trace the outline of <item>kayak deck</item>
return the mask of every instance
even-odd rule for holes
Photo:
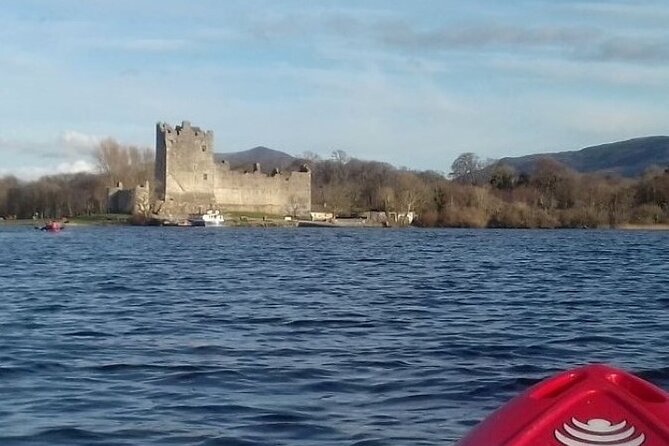
[[[565,372],[536,385],[495,412],[458,443],[457,446],[669,446],[669,394],[649,383],[623,371],[603,365],[593,365]]]

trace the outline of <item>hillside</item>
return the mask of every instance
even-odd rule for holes
[[[275,167],[281,170],[288,170],[293,168],[299,160],[287,153],[260,146],[248,150],[236,152],[220,153],[215,155],[217,160],[225,160],[230,163],[232,169],[252,170],[253,163],[260,163],[261,171],[267,173],[271,172]]]
[[[531,172],[536,162],[541,159],[550,157],[580,172],[594,172],[599,171],[615,173],[629,177],[639,176],[647,169],[654,165],[665,167],[669,167],[669,136],[651,136],[589,147],[576,151],[569,151],[553,153],[536,154],[519,157],[504,158],[499,162],[510,165],[520,172]]]

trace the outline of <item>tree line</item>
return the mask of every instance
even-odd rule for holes
[[[338,149],[326,159],[312,153],[305,153],[296,164],[308,163],[312,173],[312,203],[314,207],[331,212],[338,216],[355,216],[370,210],[401,213],[414,211],[417,215],[416,224],[427,227],[559,228],[583,228],[614,227],[625,224],[648,224],[669,223],[669,170],[656,167],[650,168],[642,177],[631,179],[611,174],[579,173],[549,158],[538,161],[532,172],[518,172],[509,166],[493,162],[482,162],[474,153],[464,153],[455,160],[448,175],[433,171],[418,171],[395,167],[387,163],[359,160]],[[154,156],[152,150],[123,145],[109,138],[100,144],[97,151],[97,172],[46,176],[34,181],[21,181],[11,175],[0,179],[0,217],[29,218],[36,215],[43,218],[70,217],[106,213],[106,188],[121,182],[124,187],[135,187],[154,177]]]
[[[78,217],[105,213],[107,204],[107,188],[122,182],[123,187],[133,187],[153,178],[154,155],[152,150],[133,146],[123,145],[112,139],[105,139],[99,145],[96,151],[97,173],[60,174],[44,176],[34,181],[22,181],[11,175],[0,178],[0,216],[4,218],[17,218],[22,219],[34,217],[43,218]]]
[[[306,157],[312,170],[312,203],[330,210],[338,215],[354,215],[366,210],[393,212],[415,211],[418,216],[416,224],[426,227],[525,228],[591,228],[614,227],[626,224],[669,224],[669,169],[651,166],[642,177],[632,179],[613,174],[597,173],[579,173],[550,158],[540,159],[531,173],[517,172],[513,167],[492,161],[483,162],[474,153],[464,153],[455,160],[448,176],[435,171],[417,171],[396,168],[386,163],[349,158],[344,152],[335,151],[329,159],[322,159],[312,154]]]

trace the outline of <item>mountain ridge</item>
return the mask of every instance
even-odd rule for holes
[[[522,156],[501,158],[496,164],[505,164],[513,167],[520,173],[532,173],[537,162],[542,159],[551,158],[581,173],[602,172],[630,177],[641,176],[649,167],[656,166],[664,168],[669,167],[669,136],[658,135],[633,138],[625,140],[591,146],[576,150],[530,154]],[[268,173],[274,169],[285,170],[295,169],[302,160],[285,152],[262,146],[258,146],[248,150],[214,154],[217,160],[226,160],[233,169],[252,170],[254,163],[260,163],[261,171]]]
[[[262,146],[258,146],[251,149],[242,151],[222,153],[216,153],[215,157],[217,161],[226,160],[232,169],[237,169],[252,170],[254,163],[260,163],[260,171],[268,173],[274,169],[285,170],[292,168],[299,159],[287,153]]]
[[[647,169],[654,165],[665,167],[669,166],[669,136],[658,135],[654,136],[639,137],[626,140],[586,147],[579,150],[532,154],[518,157],[507,157],[500,159],[498,163],[512,166],[518,171],[524,173],[531,173],[536,163],[540,160],[546,158],[551,158],[579,172],[585,173],[600,172],[619,174],[623,176],[630,177],[642,175]]]

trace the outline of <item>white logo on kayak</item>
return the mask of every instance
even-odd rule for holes
[[[604,419],[590,419],[586,424],[572,417],[571,424],[565,423],[563,426],[564,433],[558,429],[555,430],[555,437],[563,446],[639,446],[643,444],[646,436],[642,433],[636,434],[636,430],[634,426],[628,426],[627,420],[616,424]]]

